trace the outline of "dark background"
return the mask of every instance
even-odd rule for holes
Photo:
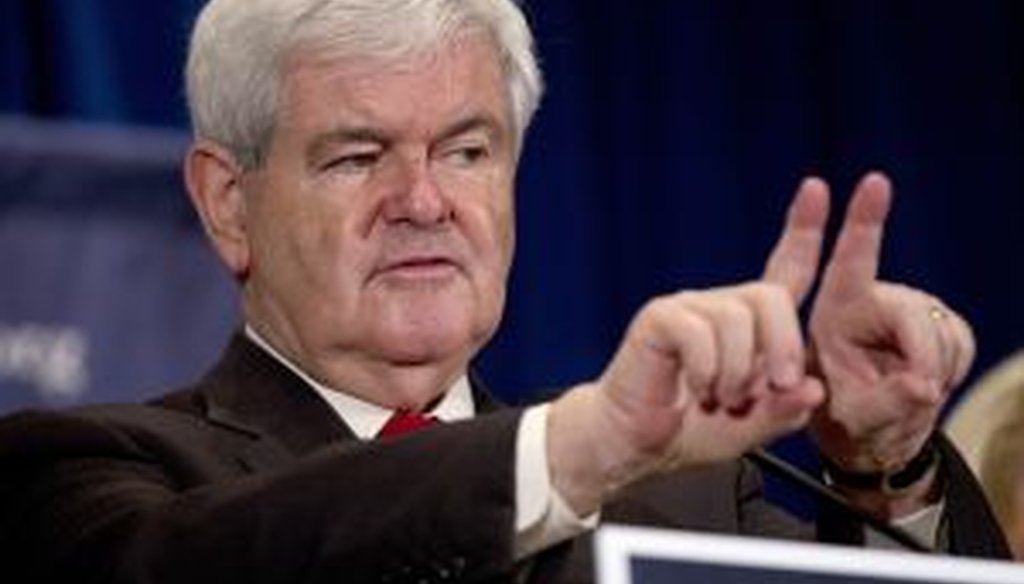
[[[549,90],[529,138],[519,183],[519,247],[504,327],[479,364],[496,391],[512,401],[599,374],[632,313],[651,295],[755,278],[778,232],[786,205],[800,178],[813,172],[832,182],[840,210],[856,178],[871,168],[891,174],[898,190],[883,262],[883,277],[924,286],[960,309],[975,326],[980,350],[972,378],[1024,344],[1024,151],[1024,4],[1010,1],[699,1],[535,0],[526,6],[535,28]],[[187,127],[181,79],[187,34],[200,0],[3,0],[0,4],[0,113],[15,117],[0,124],[0,284],[0,409],[145,397],[197,376],[213,359],[237,320],[230,283],[206,249],[181,189],[177,167]]]

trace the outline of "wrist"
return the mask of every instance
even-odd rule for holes
[[[552,403],[549,411],[547,448],[551,481],[556,490],[578,515],[583,516],[596,512],[603,502],[614,496],[624,487],[650,472],[657,464],[658,457],[653,453],[646,453],[635,448],[627,437],[623,436],[622,423],[600,388],[594,384],[583,384],[566,392]]]
[[[826,475],[833,483],[846,489],[858,491],[873,491],[896,495],[906,491],[921,481],[938,465],[939,455],[932,439],[927,439],[917,454],[900,466],[895,468],[869,472],[848,470],[826,457],[822,457],[822,462]]]
[[[596,512],[608,495],[609,488],[607,452],[601,452],[602,447],[613,450],[617,445],[601,441],[600,423],[594,414],[597,410],[593,402],[597,396],[592,386],[582,385],[571,389],[552,403],[548,416],[547,443],[550,477],[555,489],[577,515],[584,516]]]
[[[916,455],[902,465],[882,471],[854,471],[844,468],[823,456],[822,461],[826,481],[860,507],[879,516],[890,517],[906,516],[940,500],[942,496],[943,485],[940,455],[933,441],[930,437]]]

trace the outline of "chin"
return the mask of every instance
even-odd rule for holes
[[[475,310],[465,310],[470,301],[460,298],[458,302],[437,303],[414,305],[403,305],[401,310],[391,312],[373,324],[378,347],[385,353],[395,357],[396,361],[427,364],[434,361],[445,361],[453,359],[467,359],[469,354],[480,346],[493,328],[487,324],[492,320]]]
[[[426,330],[412,328],[381,334],[380,346],[384,348],[384,352],[392,362],[407,365],[428,365],[456,359],[466,359],[476,345],[472,341],[472,336],[463,331],[457,333],[453,331]]]

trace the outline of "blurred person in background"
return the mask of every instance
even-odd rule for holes
[[[1006,535],[1016,560],[1024,560],[1024,349],[1000,362],[968,389],[945,423],[946,430],[963,455],[965,460],[980,479],[981,484]]]

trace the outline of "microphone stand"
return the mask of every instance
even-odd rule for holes
[[[844,496],[813,478],[797,467],[761,448],[745,453],[744,457],[753,462],[764,471],[772,473],[814,493],[818,497],[850,514],[864,524],[888,537],[908,549],[919,553],[933,553],[932,549],[904,530],[876,517],[854,505]]]

